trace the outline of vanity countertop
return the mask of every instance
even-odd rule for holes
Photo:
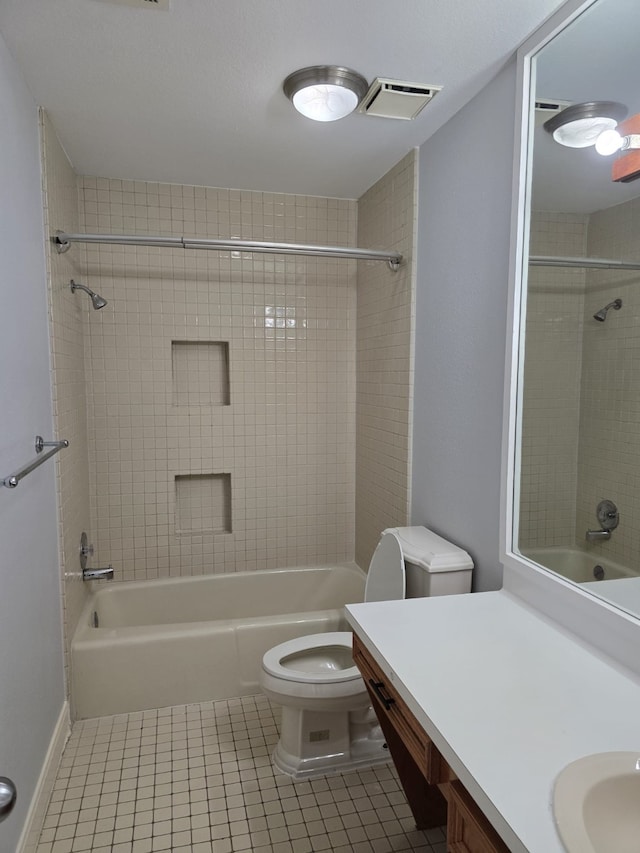
[[[552,809],[553,782],[561,769],[571,761],[594,752],[640,749],[640,681],[506,591],[348,605],[347,619],[444,757],[513,853],[559,853],[564,849],[555,828]]]

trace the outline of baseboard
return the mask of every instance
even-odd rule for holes
[[[65,701],[56,724],[30,805],[21,835],[15,853],[34,853],[42,828],[46,811],[56,777],[62,754],[70,733],[70,722],[69,703]]]

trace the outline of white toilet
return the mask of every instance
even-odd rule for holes
[[[390,760],[363,680],[352,658],[352,633],[347,631],[303,636],[277,645],[265,653],[262,664],[261,687],[268,698],[282,707],[281,734],[273,756],[274,765],[282,772],[297,779],[364,768]],[[421,526],[387,529],[382,534],[369,566],[364,597],[367,602],[463,593],[470,592],[473,563],[468,553]]]

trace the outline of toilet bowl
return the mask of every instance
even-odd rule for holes
[[[272,757],[276,768],[294,778],[306,778],[368,767],[389,761],[389,755],[363,680],[352,658],[352,634],[348,631],[303,636],[277,645],[264,654],[261,672],[261,689],[270,700],[282,706],[281,736]],[[473,562],[466,552],[423,527],[390,528],[383,532],[370,564],[364,595],[365,602],[470,592]]]

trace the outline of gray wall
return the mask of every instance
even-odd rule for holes
[[[18,803],[13,813],[0,826],[0,851],[15,850],[29,806],[64,699],[54,466],[50,460],[11,490],[0,487],[0,775],[11,777],[18,786]],[[0,226],[0,318],[0,477],[4,477],[34,457],[34,435],[52,436],[52,419],[39,141],[37,108],[0,38]]]
[[[421,147],[419,170],[419,214],[414,424],[413,439],[412,523],[424,524],[470,551],[476,564],[474,590],[499,589],[502,577],[499,555],[501,446],[513,156],[516,60],[512,61],[491,83]]]

